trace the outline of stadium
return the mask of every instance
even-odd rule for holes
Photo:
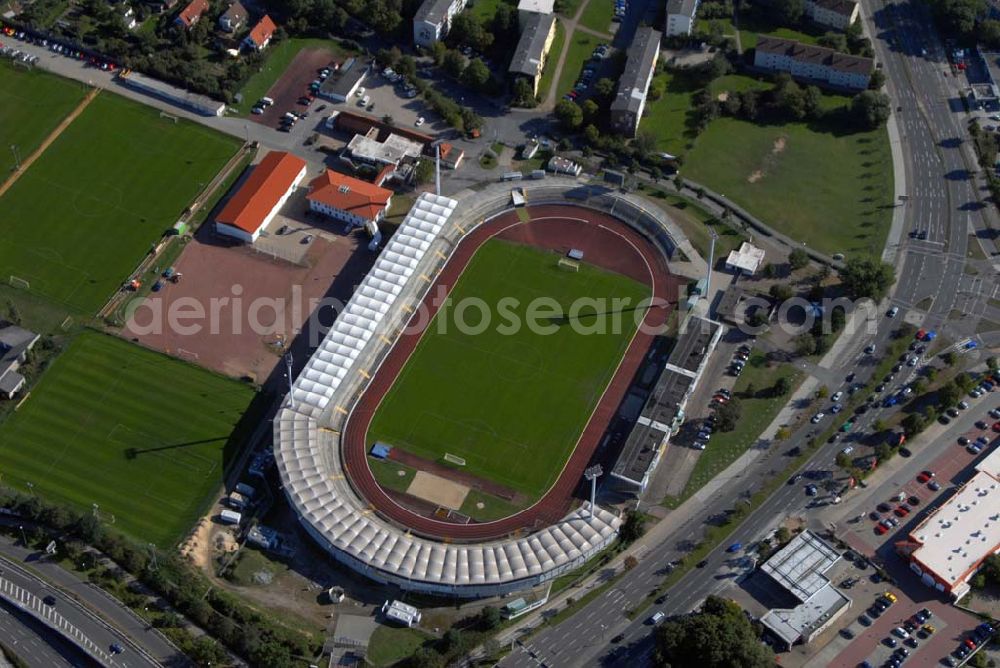
[[[571,181],[556,187],[551,181],[523,186],[529,207],[511,208],[511,190],[494,187],[457,200],[427,193],[420,197],[295,381],[274,422],[274,449],[285,492],[307,532],[337,560],[373,579],[410,590],[466,597],[491,596],[531,587],[577,567],[614,541],[621,521],[616,512],[574,498],[582,478],[635,375],[676,301],[677,283],[666,264],[676,245],[669,225],[635,200]],[[558,303],[582,296],[628,295],[628,302],[615,312],[596,310],[552,318],[552,337],[475,332],[475,338],[444,327],[453,312],[440,297],[477,296],[489,304],[496,295],[532,295],[541,290]],[[626,325],[606,335],[574,338],[567,324],[573,316],[590,324],[627,312]],[[504,512],[475,518],[475,509],[506,488]],[[378,472],[387,461],[407,475],[402,486]]]

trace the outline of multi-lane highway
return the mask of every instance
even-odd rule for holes
[[[892,301],[901,308],[899,318],[959,339],[976,336],[976,326],[985,302],[995,296],[992,264],[997,252],[992,235],[983,232],[990,223],[969,171],[975,164],[966,140],[962,108],[953,95],[943,49],[923,8],[912,5],[871,0],[864,17],[889,83],[905,171],[906,193],[897,193],[904,208],[903,234],[894,253],[898,278]],[[753,476],[780,468],[765,457],[756,471],[726,485],[725,491],[712,497],[659,544],[646,551],[639,565],[624,575],[613,590],[589,604],[567,620],[524,641],[503,663],[510,666],[603,664],[642,665],[649,662],[653,647],[647,617],[657,609],[674,615],[695,609],[706,596],[725,587],[741,573],[742,561],[719,548],[708,557],[706,564],[667,592],[666,599],[632,622],[624,615],[662,580],[670,562],[682,556],[687,540],[704,521],[730,508]],[[734,532],[730,541],[748,544],[764,536],[784,517],[805,511],[812,500],[804,495],[801,484],[784,485]],[[874,342],[881,352],[896,321],[882,321],[874,338],[858,335],[847,344],[836,368],[857,371],[859,381],[868,380],[875,362],[860,353],[866,344]],[[824,445],[804,468],[830,469],[842,443]],[[881,413],[877,409],[859,417],[854,431],[861,432]],[[889,384],[886,395],[906,382],[912,374],[902,371]],[[969,261],[970,244],[980,244],[985,260]],[[988,279],[969,280],[976,268],[966,274],[967,261],[983,270]],[[788,445],[805,442],[811,430],[804,427]],[[907,233],[926,231],[926,239],[915,239]]]

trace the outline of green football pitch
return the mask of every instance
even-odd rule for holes
[[[0,199],[0,227],[5,232],[0,249],[0,279],[7,281],[12,275],[28,282],[31,290],[81,313],[94,313],[124,280],[155,241],[176,222],[187,205],[235,153],[241,141],[193,123],[165,119],[156,110],[107,92],[100,94]]]
[[[369,444],[378,440],[431,460],[440,460],[446,452],[466,459],[466,472],[495,481],[536,500],[556,481],[598,401],[617,368],[637,328],[635,305],[650,295],[650,288],[626,277],[582,263],[577,273],[558,268],[559,254],[499,240],[489,240],[476,253],[455,286],[446,306],[435,316],[376,413],[368,433]],[[583,309],[578,319],[541,317],[537,320],[555,333],[539,333],[526,326],[505,328],[513,319],[506,316],[500,300],[508,300],[510,314],[524,324],[534,298],[551,298],[568,314],[575,299],[609,300],[607,310],[600,306]],[[461,308],[472,300],[481,300],[493,315],[485,329],[479,307]],[[481,333],[459,330],[459,321],[481,328]],[[612,298],[628,299],[629,306],[610,304]]]
[[[48,369],[23,406],[0,426],[0,471],[3,483],[26,491],[29,481],[35,493],[89,510],[95,502],[103,519],[138,539],[169,547],[182,537],[211,502],[210,496],[221,484],[227,443],[253,396],[252,388],[115,338],[87,331],[75,338],[65,352]]]
[[[5,180],[15,165],[15,155],[22,161],[26,159],[59,123],[85,96],[87,89],[84,85],[75,81],[58,77],[36,69],[29,70],[13,65],[13,61],[0,60],[0,181]]]

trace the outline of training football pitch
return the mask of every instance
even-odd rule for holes
[[[15,165],[16,159],[24,161],[59,123],[85,96],[87,89],[84,85],[75,81],[58,77],[36,69],[29,70],[13,65],[13,61],[3,59],[0,63],[0,182],[6,179]]]
[[[582,263],[577,273],[558,268],[558,254],[494,239],[480,247],[455,285],[448,303],[434,318],[374,416],[368,435],[369,444],[378,440],[431,460],[440,460],[446,452],[466,459],[464,471],[494,481],[536,500],[555,482],[633,337],[643,313],[632,309],[651,294],[648,287],[626,277]],[[525,326],[531,300],[550,297],[567,314],[573,301],[584,298],[608,299],[608,308],[593,306],[583,309],[578,318],[538,317],[537,322],[554,331],[540,334]],[[479,307],[461,307],[481,299],[493,316],[485,329]],[[612,298],[628,299],[629,306],[610,304]],[[482,330],[462,331],[459,321]],[[603,324],[606,333],[586,333],[585,328],[596,331]],[[503,299],[513,317],[503,316]],[[523,326],[506,328],[515,317]]]
[[[65,352],[48,369],[23,406],[0,426],[0,467],[4,483],[26,491],[31,482],[35,493],[88,510],[96,503],[102,519],[138,539],[166,547],[175,543],[193,524],[212,500],[208,497],[221,485],[225,453],[233,451],[237,443],[226,444],[253,396],[253,390],[247,386],[112,337],[86,331],[75,338]]]
[[[0,249],[0,279],[7,281],[12,275],[27,281],[31,290],[80,313],[92,313],[99,309],[166,229],[172,228],[185,208],[236,151],[241,141],[193,123],[162,118],[159,111],[104,91],[61,134],[0,200],[0,227],[5,231]]]

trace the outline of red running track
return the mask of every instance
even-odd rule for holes
[[[405,333],[397,340],[350,415],[342,438],[342,455],[347,475],[357,491],[385,518],[422,536],[457,541],[474,541],[498,538],[523,529],[531,531],[559,521],[569,510],[573,493],[603,434],[618,408],[660,325],[665,322],[669,311],[668,303],[675,304],[677,279],[671,276],[664,257],[648,240],[623,222],[593,210],[567,205],[528,207],[531,222],[520,222],[515,212],[509,212],[481,225],[462,239],[422,303],[432,317],[437,311],[438,285],[449,293],[479,247],[488,239],[496,237],[562,252],[574,248],[584,251],[586,262],[632,277],[652,287],[653,297],[662,305],[650,309],[623,357],[617,370],[586,425],[559,478],[543,497],[532,506],[506,518],[484,523],[457,524],[420,515],[398,504],[378,485],[367,463],[367,431],[374,414],[420,339],[420,331]]]

